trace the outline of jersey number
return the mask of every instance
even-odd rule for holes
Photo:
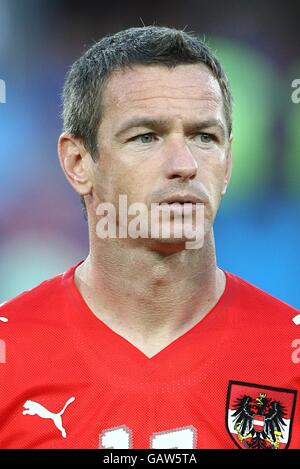
[[[196,429],[191,426],[187,427],[179,428],[153,434],[150,439],[150,449],[195,449],[196,441]],[[100,435],[100,448],[105,449],[132,449],[132,431],[126,426],[121,426],[104,430]]]

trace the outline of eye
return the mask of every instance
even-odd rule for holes
[[[144,144],[148,144],[153,142],[154,138],[154,134],[152,133],[144,133],[146,134],[141,134],[134,137],[130,140],[141,142],[140,143]]]
[[[202,133],[198,134],[198,135],[200,139],[201,143],[211,143],[214,139],[212,134],[206,133]]]

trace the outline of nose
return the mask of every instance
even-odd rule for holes
[[[176,139],[176,141],[170,142],[168,146],[167,153],[165,169],[167,178],[172,179],[179,178],[183,180],[189,179],[193,179],[197,175],[198,165],[196,160],[194,156],[186,142],[182,139]]]

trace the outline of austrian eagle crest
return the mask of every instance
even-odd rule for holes
[[[248,383],[230,382],[227,403],[227,429],[239,447],[246,449],[281,449],[287,447],[289,442],[291,426],[294,411],[296,391],[256,385]]]

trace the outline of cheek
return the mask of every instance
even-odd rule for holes
[[[126,175],[122,174],[120,170],[120,167],[109,154],[102,152],[99,162],[95,165],[93,178],[94,180],[94,189],[95,197],[98,201],[103,202],[110,202],[114,203],[117,199],[117,194],[122,193],[122,189],[121,185],[123,180]]]
[[[106,186],[112,196],[113,200],[117,201],[120,194],[127,194],[128,205],[135,202],[144,202],[145,197],[150,189],[151,192],[151,179],[153,173],[150,168],[147,168],[145,164],[128,164],[128,162],[117,161],[119,163],[111,165],[109,173],[106,176]]]
[[[224,162],[219,160],[211,163],[207,166],[201,170],[201,166],[199,169],[200,173],[199,178],[204,185],[207,191],[208,195],[211,214],[214,218],[220,204],[221,197],[221,193],[223,189],[224,182],[226,171],[226,167]]]
[[[156,189],[160,188],[161,182],[161,169],[155,159],[152,159],[137,161],[129,165],[123,165],[121,173],[121,176],[123,187],[126,187],[126,192],[131,202],[145,202],[148,196]]]
[[[201,178],[201,165],[199,169],[200,171],[200,179],[202,179],[206,186],[212,196],[219,196],[222,190],[225,178],[226,170],[226,161],[222,158],[215,158],[210,160],[207,165],[204,167],[202,169],[203,178]]]

